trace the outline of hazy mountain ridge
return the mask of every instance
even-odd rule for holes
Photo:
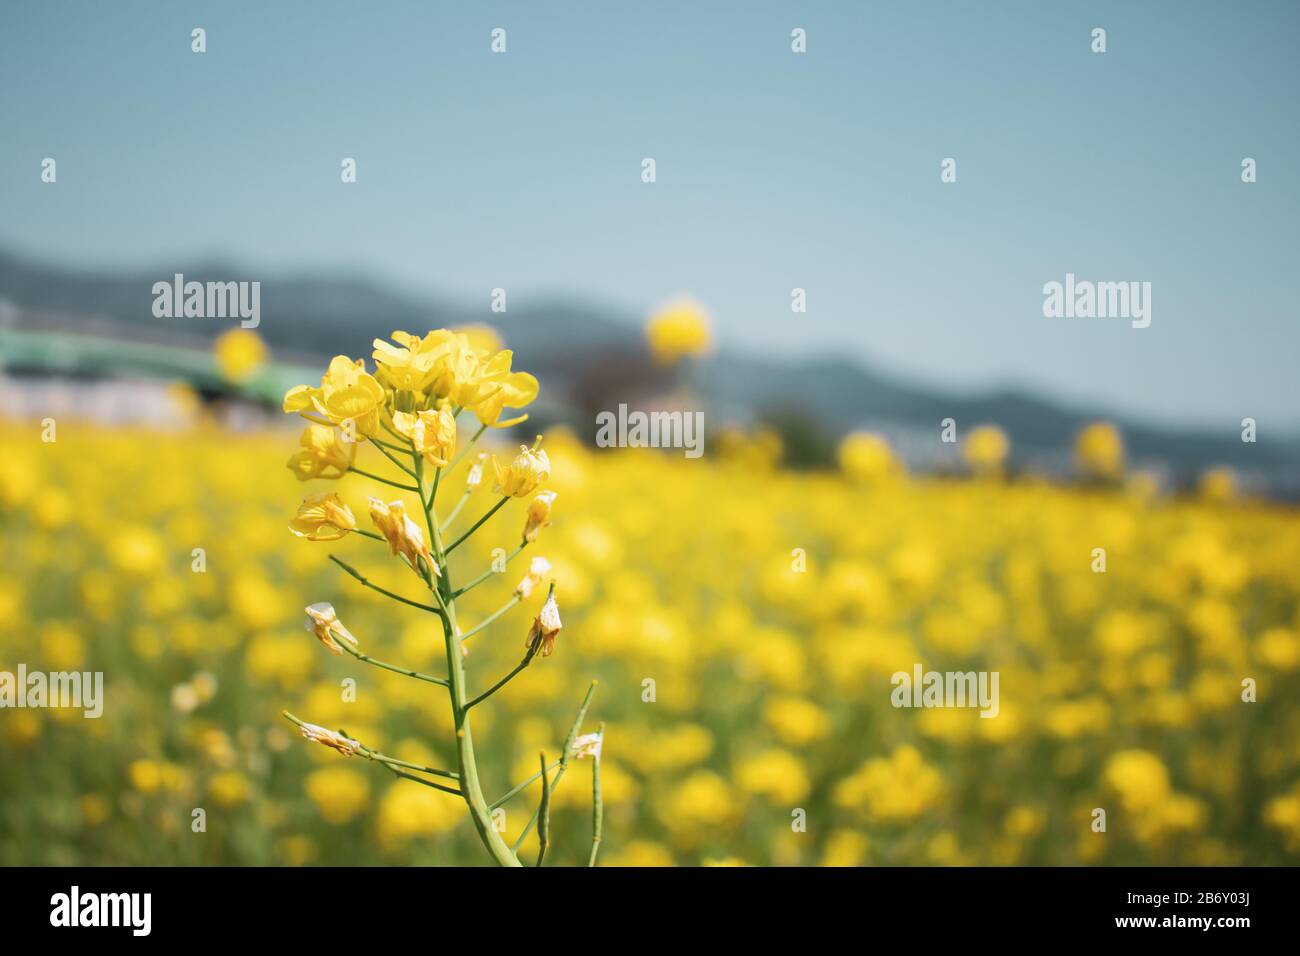
[[[1238,431],[1176,430],[1088,413],[1012,388],[965,394],[897,381],[861,363],[834,356],[782,362],[722,350],[694,377],[710,408],[724,419],[750,420],[774,409],[792,409],[836,433],[866,425],[892,436],[909,455],[908,445],[927,450],[918,456],[931,464],[953,458],[933,440],[943,418],[954,417],[962,429],[984,422],[998,423],[1011,436],[1018,461],[1050,468],[1064,467],[1077,429],[1099,416],[1117,420],[1135,461],[1161,463],[1185,475],[1212,464],[1226,464],[1256,475],[1278,490],[1296,490],[1300,482],[1300,444],[1292,440],[1242,444]],[[262,280],[260,334],[278,353],[314,361],[335,354],[369,355],[372,340],[395,330],[491,323],[521,358],[520,365],[559,387],[550,396],[569,403],[592,363],[629,366],[641,362],[645,347],[635,319],[578,301],[511,302],[505,314],[442,299],[395,292],[364,276],[296,275]],[[25,310],[61,314],[75,321],[139,334],[182,336],[201,345],[233,325],[231,320],[154,318],[152,285],[181,272],[187,281],[239,281],[254,278],[249,270],[218,261],[120,273],[47,268],[0,251],[0,297]]]

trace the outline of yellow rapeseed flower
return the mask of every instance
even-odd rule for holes
[[[292,456],[287,463],[288,467],[302,481],[318,477],[337,480],[350,469],[356,456],[356,443],[345,440],[340,431],[332,426],[313,423],[306,428],[300,438],[301,451]]]
[[[433,560],[422,529],[405,513],[404,505],[400,500],[387,503],[372,497],[370,501],[370,514],[376,527],[388,542],[393,554],[402,554],[412,567],[418,570],[419,566],[418,558],[423,558],[435,575],[440,576],[437,566]]]
[[[337,493],[329,492],[310,496],[303,500],[296,515],[289,523],[290,530],[296,535],[314,541],[338,540],[356,528],[356,520],[350,509],[341,499]]]
[[[502,468],[494,455],[492,461],[496,477],[495,492],[511,497],[523,497],[531,493],[550,477],[550,466],[546,451],[521,445],[520,452],[507,467]]]
[[[503,420],[500,416],[505,408],[524,408],[537,398],[540,383],[530,373],[509,371],[511,353],[503,350],[496,359],[498,374],[503,361],[505,371],[496,378],[494,390],[472,408],[481,424],[496,428],[505,428],[524,422],[528,417],[527,413]]]
[[[457,437],[456,418],[448,408],[443,407],[436,410],[423,410],[417,413],[397,411],[393,415],[393,425],[396,431],[410,440],[417,453],[422,455],[434,468],[446,467],[455,453]]]
[[[373,341],[373,355],[378,377],[396,391],[424,392],[434,380],[439,366],[448,356],[453,333],[444,329],[429,332],[422,338],[400,331],[393,332],[391,337],[397,346],[378,338]]]
[[[284,396],[283,409],[286,413],[298,413],[312,420],[318,420],[315,416],[333,424],[342,426],[349,422],[353,423],[357,436],[372,436],[378,431],[380,423],[380,409],[385,405],[385,392],[378,380],[364,370],[364,360],[352,360],[340,354],[332,359],[318,389],[303,385],[294,387]]]
[[[546,491],[535,495],[528,508],[525,527],[523,533],[523,540],[530,543],[535,541],[541,529],[549,526],[552,506],[557,496],[555,492]]]

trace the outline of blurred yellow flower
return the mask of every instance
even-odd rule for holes
[[[776,804],[790,805],[804,798],[811,791],[811,783],[808,772],[802,760],[789,751],[771,748],[736,762],[734,780],[739,789],[748,794],[766,797]]]
[[[712,345],[711,321],[707,312],[697,301],[683,297],[668,302],[653,313],[646,326],[647,339],[655,360],[662,364],[672,365],[684,357],[703,355]]]
[[[738,811],[734,795],[724,779],[716,774],[704,769],[693,773],[679,784],[668,796],[660,816],[665,826],[674,831],[689,831],[717,826],[731,819]]]
[[[1237,479],[1234,471],[1227,467],[1217,467],[1206,470],[1201,476],[1198,488],[1200,495],[1208,501],[1221,504],[1234,500],[1238,494]]]
[[[943,792],[943,778],[935,769],[926,763],[917,749],[909,745],[900,745],[889,756],[869,758],[858,771],[840,781],[833,790],[833,797],[836,804],[847,809],[861,806],[873,820],[882,823],[901,823],[914,820],[937,804]]]
[[[992,475],[1000,473],[1010,450],[1010,441],[1001,429],[992,425],[985,425],[972,428],[962,445],[963,460],[977,474]]]
[[[232,382],[241,383],[248,380],[266,363],[268,351],[264,342],[256,332],[241,327],[232,329],[218,336],[214,344],[214,356],[218,369],[223,377]]]
[[[783,696],[769,698],[764,705],[763,714],[765,722],[782,741],[792,746],[803,747],[824,739],[830,732],[830,720],[825,711],[815,703],[800,698]]]
[[[229,770],[214,775],[208,783],[208,791],[217,806],[223,808],[231,808],[247,802],[252,794],[252,788],[246,777],[237,771]]]
[[[866,836],[856,831],[847,829],[838,829],[828,835],[821,864],[826,867],[854,867],[862,865],[866,861],[870,848],[870,842]]]
[[[411,786],[400,781],[388,788],[379,802],[376,820],[376,829],[382,845],[391,848],[417,837],[443,833],[455,827],[466,815],[465,803],[459,798],[423,787]]]
[[[862,483],[876,483],[899,475],[902,471],[902,464],[896,457],[889,445],[881,436],[863,432],[854,432],[844,437],[839,445],[838,458],[841,469],[849,478]]]
[[[304,784],[307,795],[317,807],[323,819],[332,824],[344,824],[353,819],[367,807],[370,795],[370,782],[365,774],[344,766],[329,766],[314,771],[306,777]]]
[[[1081,474],[1089,479],[1114,480],[1122,476],[1124,468],[1125,452],[1120,433],[1116,427],[1108,423],[1098,422],[1086,426],[1077,437],[1075,445],[1075,463]]]

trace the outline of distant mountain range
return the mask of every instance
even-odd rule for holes
[[[366,277],[332,276],[283,276],[261,281],[261,323],[257,330],[281,359],[315,365],[332,353],[369,356],[372,339],[398,329],[418,330],[482,323],[493,325],[519,358],[518,364],[540,376],[548,402],[539,407],[539,416],[571,420],[581,432],[595,433],[589,414],[612,401],[646,399],[666,384],[649,365],[637,318],[581,301],[509,302],[508,312],[496,314],[444,299],[423,299],[396,293]],[[1017,464],[1055,472],[1067,469],[1074,435],[1097,415],[1014,389],[969,394],[949,393],[900,381],[854,361],[832,357],[781,362],[723,351],[707,360],[691,379],[715,421],[749,422],[774,415],[824,430],[830,439],[852,428],[867,427],[887,435],[912,463],[931,469],[955,465],[956,450],[937,441],[942,419],[952,416],[960,429],[984,422],[997,423],[1010,435]],[[0,250],[0,300],[14,305],[22,316],[45,314],[88,331],[191,343],[200,348],[234,324],[234,320],[154,318],[152,285],[182,272],[187,281],[240,281],[257,277],[233,264],[213,261],[118,273],[44,267]],[[1228,464],[1249,480],[1287,497],[1300,496],[1300,442],[1271,440],[1245,445],[1237,432],[1176,431],[1110,417],[1121,428],[1134,465],[1156,467],[1174,482],[1185,482],[1206,466]]]

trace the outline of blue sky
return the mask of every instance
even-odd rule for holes
[[[1234,429],[1247,414],[1269,429],[1300,430],[1296,274],[1300,204],[1300,3],[539,3],[127,2],[6,5],[0,16],[0,245],[49,264],[169,269],[172,259],[214,254],[257,273],[290,268],[374,274],[402,291],[430,291],[486,306],[490,288],[506,287],[512,303],[568,294],[638,315],[683,291],[710,305],[724,346],[771,354],[848,353],[902,377],[963,388],[1017,383],[1073,403],[1159,421]],[[1121,320],[1044,319],[1041,286],[1069,272],[1088,279],[1151,281],[1154,321],[1142,331]],[[58,160],[58,186],[38,182],[42,157]],[[339,183],[339,161],[358,159],[359,183]],[[958,183],[940,184],[939,161],[957,158]],[[807,288],[809,313],[790,313],[792,287]],[[791,28],[807,29],[808,54],[790,53]],[[207,29],[208,53],[190,53],[192,27]],[[508,53],[490,54],[492,28],[507,29]],[[1241,184],[1240,161],[1256,158],[1260,181]],[[1108,53],[1090,53],[1089,32],[1106,28]],[[640,160],[655,157],[659,181],[640,182]]]

